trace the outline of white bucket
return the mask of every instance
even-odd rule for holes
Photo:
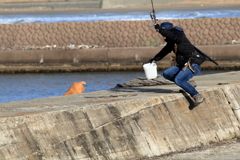
[[[147,78],[148,79],[152,79],[157,78],[157,64],[155,63],[147,63],[143,65],[143,67],[145,74]]]

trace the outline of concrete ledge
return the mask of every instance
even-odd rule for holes
[[[1,51],[0,54],[1,57],[0,62],[0,73],[33,72],[63,72],[86,71],[108,71],[131,70],[142,70],[142,64],[146,62],[153,57],[159,52],[162,47],[156,47],[152,48],[146,47],[133,47],[131,48],[116,48],[94,49],[68,50],[36,50],[14,51]],[[221,66],[217,68],[215,64],[207,61],[202,65],[203,69],[240,69],[239,55],[240,45],[221,45],[217,46],[196,46],[204,52],[210,57],[220,64]],[[175,54],[171,53],[162,60],[158,62],[158,69],[160,70],[165,69],[171,66],[171,57]]]
[[[81,159],[85,160],[90,159],[118,159],[127,160],[131,159],[135,160],[150,157],[158,156],[169,153],[182,151],[220,141],[240,136],[240,125],[239,121],[240,117],[239,97],[240,93],[240,72],[229,72],[231,73],[217,74],[210,76],[197,76],[198,87],[201,92],[207,99],[195,109],[189,111],[189,104],[191,107],[191,101],[188,96],[177,92],[179,88],[174,85],[109,90],[90,93],[56,97],[26,101],[0,104],[0,129],[0,151],[2,160],[13,159],[29,159],[33,160],[38,159]],[[218,82],[226,82],[230,83],[229,85],[217,86]]]

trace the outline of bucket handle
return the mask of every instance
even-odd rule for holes
[[[144,62],[142,65],[148,64],[150,62]],[[155,59],[154,61],[153,59],[152,63],[156,63]]]

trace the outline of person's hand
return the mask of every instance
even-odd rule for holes
[[[149,60],[148,63],[152,63],[156,60],[153,58]]]
[[[160,27],[160,25],[156,23],[155,25],[154,23],[155,30],[158,31],[159,31]]]

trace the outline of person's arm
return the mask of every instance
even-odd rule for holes
[[[163,58],[172,51],[173,46],[172,45],[174,44],[168,43],[167,44],[162,50],[159,50],[161,51],[157,54],[156,54],[154,58],[149,60],[149,63],[152,63],[152,61],[158,61],[162,59]]]

